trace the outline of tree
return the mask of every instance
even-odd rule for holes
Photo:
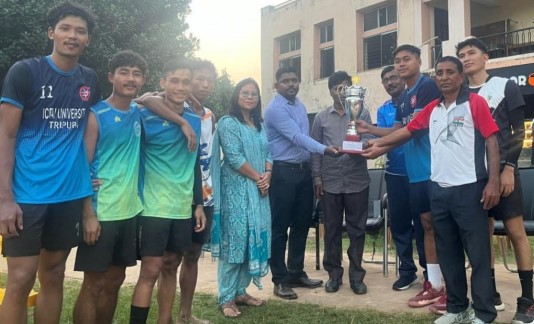
[[[230,100],[234,86],[233,82],[230,76],[224,68],[221,75],[215,81],[214,86],[214,90],[211,96],[205,101],[205,106],[210,108],[214,113],[217,118],[227,115],[230,104]]]
[[[146,58],[150,69],[145,89],[152,90],[159,89],[160,72],[165,62],[181,57],[191,57],[193,52],[198,46],[198,40],[191,35],[184,35],[188,27],[184,20],[190,12],[190,0],[77,0],[75,1],[90,8],[98,17],[99,28],[94,34],[90,45],[80,59],[80,63],[95,69],[99,76],[103,95],[107,95],[112,91],[107,79],[107,63],[111,56],[120,50],[129,49],[139,53]],[[2,31],[0,35],[0,79],[3,81],[9,67],[17,61],[26,58],[46,55],[51,52],[51,43],[46,36],[46,16],[48,9],[65,0],[0,0],[0,17],[2,17]]]

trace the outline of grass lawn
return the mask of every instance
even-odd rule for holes
[[[248,307],[239,307],[242,312],[241,318],[233,319],[224,318],[218,309],[216,296],[204,293],[196,293],[194,303],[194,313],[197,317],[210,320],[214,323],[302,323],[310,324],[315,323],[432,323],[436,318],[433,314],[394,313],[387,313],[374,310],[362,310],[322,307],[315,304],[306,304],[276,300],[268,300],[267,305],[258,308]],[[72,312],[78,293],[81,282],[76,280],[70,280],[65,283],[64,305],[61,319],[61,323],[72,323]],[[115,316],[114,323],[120,324],[129,322],[130,301],[133,290],[133,285],[125,285],[121,290],[119,302]],[[376,254],[375,259],[380,259],[383,243],[383,236],[376,237]],[[154,297],[148,323],[156,323],[157,304]],[[372,252],[372,237],[367,237],[365,252]],[[308,241],[308,251],[315,250],[315,240],[311,238]],[[6,273],[0,273],[0,287],[5,287]],[[509,263],[514,266],[513,252],[508,251]],[[390,259],[394,261],[394,246],[391,242]],[[348,247],[348,239],[344,237],[343,242],[344,248]],[[497,255],[497,263],[502,263],[501,256]],[[534,242],[534,238],[529,238],[532,246]],[[498,246],[495,240],[495,247],[498,252]],[[33,322],[30,315],[30,324]]]
[[[224,318],[217,308],[217,300],[215,296],[202,293],[196,293],[194,303],[194,314],[198,317],[210,320],[214,323],[304,323],[308,324],[317,323],[430,323],[436,318],[432,314],[422,315],[407,313],[393,314],[380,312],[373,310],[352,310],[322,307],[312,304],[304,304],[293,302],[287,302],[269,299],[266,305],[258,308],[248,307],[240,307],[242,314],[239,318],[233,319]],[[72,312],[78,293],[80,282],[75,280],[70,280],[65,284],[64,305],[60,323],[72,323]],[[119,324],[128,323],[129,319],[130,304],[133,286],[122,287],[114,322]],[[154,298],[148,323],[156,323],[157,304]],[[0,279],[0,286],[4,286],[5,274],[1,274]]]

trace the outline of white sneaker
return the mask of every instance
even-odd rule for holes
[[[470,304],[467,309],[464,311],[460,313],[450,313],[448,312],[443,315],[434,321],[434,324],[468,324],[475,323],[474,321],[476,317],[475,316],[474,311],[471,307]]]
[[[488,322],[485,322],[477,317],[475,315],[475,317],[471,323],[474,324],[485,324]]]

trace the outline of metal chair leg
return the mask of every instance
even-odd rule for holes
[[[315,235],[316,253],[316,264],[315,266],[316,270],[320,270],[320,223],[318,222],[315,228]]]
[[[387,277],[388,275],[388,267],[389,263],[388,261],[389,257],[388,244],[388,219],[387,214],[384,213],[384,210],[382,210],[384,216],[384,238],[383,259],[383,276]]]

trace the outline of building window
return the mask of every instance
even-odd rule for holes
[[[280,68],[285,67],[293,67],[298,71],[298,75],[300,78],[301,72],[301,58],[300,56],[296,56],[291,58],[280,60],[279,62],[279,66]]]
[[[329,42],[334,40],[333,27],[333,23],[330,23],[320,26],[320,42],[321,44]]]
[[[294,67],[298,72],[300,78],[301,66],[301,36],[300,31],[293,33],[280,37],[278,40],[279,51],[278,52],[278,67]]]
[[[366,70],[378,68],[388,65],[393,64],[393,58],[392,53],[397,45],[397,8],[395,3],[363,13],[363,69]]]
[[[315,66],[315,78],[318,79],[326,78],[333,74],[335,70],[334,45],[334,25],[333,20],[331,20],[320,24],[316,26],[316,44],[319,44],[316,48],[316,61],[320,64]]]
[[[284,37],[279,40],[280,48],[280,54],[283,54],[298,50],[300,50],[301,46],[301,40],[300,33],[295,33],[291,35],[289,35]]]
[[[321,52],[321,61],[320,78],[326,78],[333,74],[335,69],[334,64],[334,47],[330,47],[330,48],[321,49],[320,54]]]
[[[393,52],[397,46],[397,32],[396,31],[369,37],[364,39],[364,68],[365,70],[377,68],[384,66],[393,64]]]
[[[374,29],[396,23],[397,21],[397,7],[395,3],[390,5],[386,6],[379,9],[373,10],[364,14],[364,31],[368,31]]]

